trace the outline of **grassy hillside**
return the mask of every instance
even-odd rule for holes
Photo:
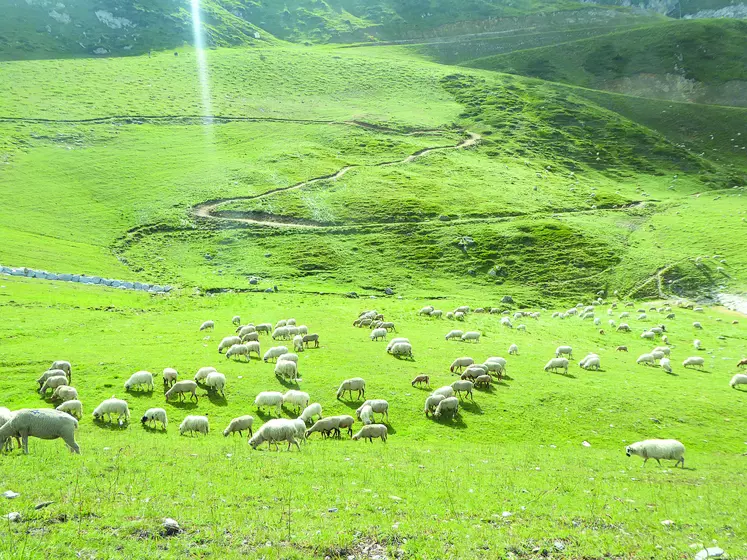
[[[465,63],[473,67],[520,74],[549,80],[649,97],[660,97],[681,101],[695,101],[726,105],[746,105],[747,101],[744,97],[744,84],[747,79],[747,55],[742,47],[747,39],[747,22],[726,20],[691,20],[653,27],[622,31],[594,38],[570,42],[559,46],[543,47],[480,59]]]
[[[442,339],[454,323],[415,316],[421,301],[388,299],[367,303],[334,297],[277,294],[155,297],[81,286],[3,277],[0,289],[4,359],[0,368],[6,387],[1,404],[11,408],[52,406],[35,392],[34,380],[53,358],[65,358],[73,362],[73,379],[86,408],[77,435],[83,456],[70,456],[59,441],[30,440],[31,456],[4,455],[0,485],[21,494],[2,511],[20,511],[23,521],[0,526],[0,556],[67,558],[71,549],[83,554],[179,557],[190,554],[259,558],[364,557],[372,550],[391,556],[494,558],[514,554],[530,558],[544,550],[555,558],[650,556],[670,559],[692,553],[692,543],[718,544],[737,558],[747,553],[743,544],[745,499],[742,492],[744,439],[739,420],[747,411],[744,394],[727,386],[747,339],[744,323],[731,325],[732,316],[708,309],[706,315],[675,308],[676,319],[666,321],[675,374],[634,364],[636,356],[652,347],[635,333],[600,335],[591,321],[550,319],[551,308],[538,321],[527,319],[527,332],[505,332],[496,316],[471,314],[460,328],[482,331],[484,339],[474,346]],[[246,321],[273,321],[292,315],[321,336],[321,347],[300,353],[301,388],[323,406],[325,415],[353,413],[360,401],[334,399],[338,382],[354,373],[367,379],[367,398],[385,398],[390,406],[388,443],[311,438],[300,453],[253,451],[239,435],[224,439],[220,432],[235,415],[253,414],[256,428],[273,416],[258,412],[251,402],[258,391],[288,389],[274,378],[272,363],[228,361],[214,352],[219,338],[233,331],[229,318],[238,313]],[[515,341],[520,355],[509,357],[508,378],[464,402],[457,421],[433,421],[421,413],[427,390],[409,386],[415,374],[429,373],[433,389],[455,380],[447,368],[454,357],[501,355]],[[211,363],[227,375],[225,398],[198,389],[199,403],[164,402],[158,377],[155,392],[124,392],[122,384],[135,370],[176,367],[183,379]],[[360,310],[374,305],[414,343],[415,361],[397,360],[350,323]],[[685,470],[624,456],[625,445],[649,437],[676,437],[687,445]],[[572,364],[567,376],[541,371],[557,345],[571,341],[577,360],[591,350],[601,355],[602,371],[585,371]],[[132,420],[122,428],[92,421],[91,410],[111,394],[128,399]],[[198,437],[178,436],[178,425],[187,414],[208,414],[211,434]],[[143,429],[138,418],[151,406],[165,407],[170,418],[167,431]],[[705,371],[681,368],[695,335],[704,341]],[[497,303],[492,299],[437,301],[444,309]],[[160,529],[164,517],[176,518],[184,531],[168,538]],[[216,320],[216,332],[197,332],[198,325],[207,318]],[[56,475],[38,484],[39,464]],[[690,323],[701,321],[705,330],[695,333]],[[622,343],[630,347],[628,354],[613,350]],[[634,331],[649,323],[632,320]],[[49,501],[54,503],[37,511],[34,505]],[[649,322],[663,321],[655,311]],[[263,350],[272,343],[263,335]]]

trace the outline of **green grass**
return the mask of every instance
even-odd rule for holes
[[[737,20],[691,20],[617,32],[596,37],[473,60],[464,64],[474,67],[518,74],[593,88],[625,92],[629,91],[641,96],[727,105],[746,105],[741,84],[747,79],[745,53],[739,45],[743,44],[747,33],[747,24]],[[660,81],[658,85],[648,78],[649,74]]]
[[[5,277],[1,284],[4,396],[1,404],[12,408],[47,406],[34,391],[34,380],[52,359],[65,357],[74,363],[74,380],[86,408],[77,436],[84,455],[72,458],[60,442],[31,441],[31,456],[6,455],[0,483],[22,495],[4,508],[24,515],[23,523],[2,525],[0,545],[4,558],[68,557],[70,553],[174,557],[185,554],[282,558],[343,556],[372,541],[407,557],[537,555],[536,547],[566,558],[613,556],[674,558],[691,553],[690,544],[715,541],[737,558],[744,553],[740,458],[744,445],[739,423],[747,401],[726,385],[747,338],[744,324],[730,325],[731,316],[711,309],[704,315],[676,309],[677,318],[667,322],[676,376],[634,364],[635,356],[651,347],[634,333],[600,335],[590,321],[550,319],[550,309],[537,321],[527,319],[527,333],[501,330],[496,316],[470,315],[463,327],[484,332],[479,346],[445,342],[442,335],[455,324],[416,317],[421,301],[388,299],[368,302],[333,297],[281,294],[153,297],[94,288]],[[356,374],[367,379],[367,394],[390,402],[390,438],[386,444],[312,439],[299,454],[253,451],[237,436],[227,440],[219,433],[233,416],[252,412],[257,426],[263,421],[251,404],[257,391],[282,389],[268,364],[230,362],[214,353],[218,338],[233,330],[228,321],[236,312],[257,323],[292,316],[322,335],[322,347],[301,354],[302,389],[323,405],[326,414],[348,413],[358,405],[333,399],[338,381]],[[409,387],[409,381],[416,373],[429,372],[434,388],[454,380],[447,368],[453,357],[501,355],[512,341],[519,345],[520,355],[509,359],[509,379],[465,405],[457,423],[426,420],[421,407],[427,391]],[[125,395],[120,385],[134,370],[176,367],[184,378],[210,363],[228,375],[226,399],[202,397],[197,405],[165,404],[161,393]],[[416,361],[397,361],[349,323],[365,307],[376,307],[414,343]],[[687,445],[687,470],[663,468],[623,456],[626,443],[649,437],[677,437]],[[573,365],[567,377],[541,372],[555,345],[571,341],[578,356],[594,350],[602,356],[603,372],[586,372]],[[92,407],[114,394],[128,398],[134,420],[124,429],[108,429],[91,422]],[[145,432],[136,419],[148,407],[165,405],[171,418],[167,434]],[[177,425],[186,414],[209,414],[212,430],[206,438],[178,437]],[[697,335],[708,350],[706,372],[685,370],[675,364],[692,352],[690,342]],[[449,300],[436,302],[440,308],[497,304],[497,297]],[[176,517],[186,532],[170,539],[159,536],[162,517]],[[199,333],[196,326],[209,317],[217,321],[216,333]],[[39,485],[39,467],[56,474]],[[32,506],[48,499],[55,503],[36,512]],[[703,322],[703,332],[692,331],[692,320]],[[629,354],[614,352],[618,344],[628,344]],[[564,543],[563,553],[555,550],[554,541]],[[647,323],[632,321],[636,330]]]

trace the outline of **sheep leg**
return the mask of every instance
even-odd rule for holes
[[[661,463],[659,459],[657,458],[656,458],[658,465],[661,466]]]
[[[28,447],[28,437],[29,437],[27,433],[23,433],[22,435],[21,433],[22,445],[24,454],[28,455],[29,454]]]
[[[71,452],[76,454],[80,454],[80,448],[74,438],[74,434],[70,433],[63,436],[63,439],[69,448]]]

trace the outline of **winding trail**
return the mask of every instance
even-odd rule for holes
[[[455,145],[438,146],[422,149],[400,160],[384,162],[373,164],[349,165],[343,167],[334,173],[310,179],[290,186],[271,189],[261,194],[210,200],[192,207],[192,211],[195,217],[230,222],[269,226],[314,229],[322,229],[328,227],[323,225],[290,221],[280,218],[264,217],[264,219],[232,216],[228,217],[217,214],[218,209],[224,205],[239,201],[256,200],[270,197],[279,193],[295,190],[324,181],[339,179],[351,170],[368,167],[385,167],[411,163],[426,155],[437,151],[454,150],[469,148],[478,144],[482,137],[478,133],[467,132],[468,138]]]

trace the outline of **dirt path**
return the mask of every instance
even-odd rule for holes
[[[481,136],[476,133],[467,132],[468,138],[455,145],[430,147],[420,150],[400,160],[364,165],[351,165],[343,167],[335,173],[318,177],[292,185],[269,190],[261,194],[221,199],[210,200],[193,207],[193,214],[197,217],[218,220],[225,222],[244,223],[280,227],[305,228],[321,229],[328,226],[268,218],[260,219],[240,217],[229,217],[217,215],[216,212],[221,206],[239,201],[254,200],[267,198],[279,193],[295,190],[324,181],[335,180],[340,178],[353,169],[369,167],[385,167],[411,163],[427,154],[439,151],[464,149],[475,146],[481,140]]]

